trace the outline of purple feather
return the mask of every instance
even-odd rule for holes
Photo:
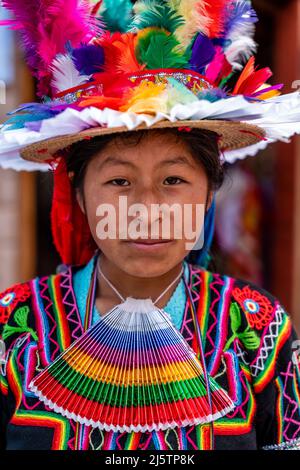
[[[32,131],[36,132],[40,132],[41,127],[42,123],[42,121],[32,121],[34,122],[29,122],[25,123],[24,127]]]
[[[6,114],[11,115],[12,115],[17,113],[26,111],[29,114],[48,113],[54,116],[64,111],[68,106],[67,104],[59,104],[53,103],[49,102],[51,103],[26,103],[13,110]]]
[[[192,55],[190,61],[190,65],[196,72],[201,73],[201,69],[211,62],[215,55],[216,51],[214,46],[212,42],[208,37],[201,33],[199,33],[193,45],[192,51]]]
[[[94,73],[100,72],[103,68],[104,62],[104,52],[102,46],[90,45],[83,45],[80,47],[72,50],[72,57],[77,70],[79,71],[81,75],[91,75]]]
[[[224,31],[222,35],[224,38],[228,37],[232,30],[238,25],[248,24],[255,23],[258,21],[257,15],[254,9],[252,8],[251,1],[247,0],[238,0],[235,2],[233,2],[227,6],[227,11],[226,16],[228,16],[227,20],[225,23]]]
[[[262,94],[267,93],[274,90],[281,90],[283,88],[284,84],[277,84],[258,91],[258,92],[252,94],[251,96],[256,97],[261,95]]]

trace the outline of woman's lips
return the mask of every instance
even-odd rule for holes
[[[154,240],[148,240],[144,239],[146,240],[131,240],[126,242],[133,248],[137,248],[136,249],[149,252],[149,251],[153,251],[165,249],[175,241],[173,240],[158,240],[160,239]]]

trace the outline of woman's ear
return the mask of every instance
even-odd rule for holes
[[[81,190],[78,188],[76,188],[76,199],[80,207],[81,211],[85,214],[86,214],[85,209],[85,207],[82,194]]]

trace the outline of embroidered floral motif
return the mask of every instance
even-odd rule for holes
[[[243,289],[237,288],[233,289],[232,295],[242,308],[245,312],[247,317],[248,322],[251,328],[255,328],[259,330],[263,329],[267,325],[268,325],[273,315],[274,309],[271,303],[268,298],[256,290],[252,290],[249,286],[245,286]]]
[[[0,324],[6,323],[11,313],[16,306],[19,302],[23,302],[30,297],[30,289],[28,284],[20,284],[6,290],[0,294]]]
[[[234,340],[237,337],[243,345],[244,345],[246,349],[253,350],[257,349],[259,347],[260,341],[255,331],[251,329],[249,325],[243,331],[239,331],[242,323],[240,309],[237,303],[235,302],[230,305],[230,313],[231,329],[233,333],[227,342],[225,346],[224,351],[226,351]]]
[[[6,324],[4,325],[2,336],[3,340],[7,339],[10,336],[18,332],[19,333],[27,332],[31,334],[34,340],[37,341],[38,337],[36,333],[32,328],[28,327],[28,319],[29,307],[27,306],[23,306],[25,307],[20,307],[16,312],[14,316],[14,320],[18,326],[13,326]]]

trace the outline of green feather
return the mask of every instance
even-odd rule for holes
[[[164,32],[164,31],[151,31],[143,37],[141,37],[137,45],[137,55],[138,61],[142,64],[146,64],[146,69],[169,68],[184,68],[188,67],[190,58],[187,53],[178,49],[179,43],[175,37]]]
[[[111,32],[127,32],[130,28],[132,20],[132,14],[133,8],[132,4],[130,0],[103,0],[103,2],[100,11],[101,18],[107,29]]]
[[[141,9],[134,19],[132,25],[132,27],[140,30],[145,28],[152,27],[156,27],[165,29],[170,32],[173,33],[185,22],[184,18],[180,15],[174,10],[164,1],[160,2],[154,0],[143,3],[147,5],[147,9]]]

